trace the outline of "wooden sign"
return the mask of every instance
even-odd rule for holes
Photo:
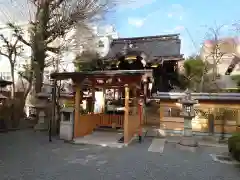
[[[75,106],[75,102],[72,100],[66,100],[63,104],[64,107],[74,107]]]

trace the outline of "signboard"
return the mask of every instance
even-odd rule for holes
[[[75,105],[75,104],[74,100],[65,100],[67,101],[63,102],[63,107],[67,108],[70,107],[74,107]]]

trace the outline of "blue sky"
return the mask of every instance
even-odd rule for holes
[[[209,30],[210,27],[216,29],[220,26],[223,26],[219,32],[219,36],[235,36],[240,34],[234,30],[233,24],[240,21],[240,0],[198,0],[194,1],[186,0],[169,0],[165,1],[161,0],[129,0],[132,2],[124,5],[124,1],[130,1],[128,0],[122,0],[123,3],[109,20],[110,23],[114,24],[121,38],[122,37],[145,36],[167,34],[180,33],[182,41],[182,53],[189,55],[198,51],[199,48],[204,39],[208,39],[212,36]]]

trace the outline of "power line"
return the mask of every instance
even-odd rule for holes
[[[188,29],[189,28],[184,28],[188,35],[193,45],[198,52],[198,48],[190,33]]]

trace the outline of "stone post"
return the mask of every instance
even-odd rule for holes
[[[185,95],[179,101],[182,105],[182,111],[180,115],[184,118],[184,126],[183,135],[179,143],[179,145],[183,146],[192,147],[197,147],[198,145],[198,144],[194,137],[193,138],[192,127],[192,119],[195,117],[194,104],[196,104],[199,102],[196,100],[192,99],[191,94],[189,91],[186,91]]]
[[[39,115],[39,123],[44,124],[45,122],[45,118],[46,116],[43,110],[40,111],[38,117]]]

